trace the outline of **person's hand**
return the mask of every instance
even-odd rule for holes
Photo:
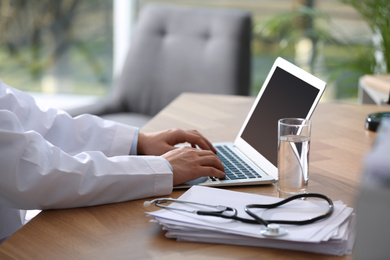
[[[162,155],[171,165],[173,169],[173,185],[176,185],[205,176],[211,176],[219,178],[225,178],[224,168],[222,163],[214,152],[209,150],[202,150],[190,147],[182,147],[177,149],[172,150]]]
[[[182,143],[190,143],[192,147],[196,148],[197,146],[201,149],[205,150],[209,150],[215,153],[216,151],[215,149],[209,141],[197,131],[195,130],[170,129],[164,131],[152,133],[140,133],[138,139],[138,144],[137,148],[138,154],[151,155],[157,155],[159,156],[167,152],[176,148],[175,145]]]
[[[167,160],[171,165],[173,170],[173,185],[176,185],[205,176],[211,176],[219,178],[224,178],[225,176],[223,165],[219,158],[216,155],[216,150],[209,141],[196,130],[171,129],[159,132],[145,134],[140,132],[138,139],[138,145],[137,149],[139,154],[150,155],[156,155],[161,156]],[[178,148],[174,146],[181,143],[188,143],[193,147],[184,147]]]

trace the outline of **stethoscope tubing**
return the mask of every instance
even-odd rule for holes
[[[250,204],[245,206],[245,212],[249,215],[256,220],[256,223],[265,225],[266,226],[269,224],[275,224],[298,225],[304,225],[311,224],[320,220],[330,217],[333,213],[334,209],[334,205],[332,200],[328,197],[322,194],[316,193],[305,193],[301,194],[297,194],[276,203],[270,204]],[[328,208],[327,212],[316,217],[304,220],[265,220],[259,217],[249,209],[255,208],[259,208],[268,209],[276,208],[297,199],[302,199],[304,198],[318,198],[326,200],[328,203]]]
[[[225,206],[217,205],[216,206],[212,205],[168,198],[162,199],[156,199],[149,202],[148,201],[148,205],[154,203],[155,205],[163,208],[182,211],[204,216],[209,216],[220,217],[226,219],[231,219],[250,224],[260,224],[266,226],[270,224],[303,225],[310,224],[329,217],[331,216],[334,210],[334,205],[332,200],[328,197],[322,194],[316,193],[304,193],[302,194],[297,194],[276,203],[270,204],[250,204],[245,206],[245,212],[253,218],[253,219],[244,218],[237,216],[237,209]],[[304,220],[265,220],[261,218],[254,213],[250,209],[254,208],[271,209],[276,208],[297,199],[302,199],[305,198],[318,198],[326,200],[328,203],[328,208],[327,212],[316,217]],[[193,210],[189,210],[172,207],[161,204],[168,202],[176,202],[186,204],[191,204],[205,206],[217,209],[216,211]]]

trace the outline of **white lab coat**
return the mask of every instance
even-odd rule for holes
[[[139,129],[104,120],[96,116],[84,115],[73,118],[66,113],[55,109],[41,110],[31,96],[6,85],[0,80],[0,241],[9,236],[22,226],[24,218],[20,210],[25,209],[45,209],[79,207],[118,202],[148,197],[165,195],[172,192],[172,172],[168,164],[162,157],[154,156],[129,156],[130,149],[136,147],[135,139]],[[137,152],[131,151],[132,155]]]

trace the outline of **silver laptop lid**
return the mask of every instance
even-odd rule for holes
[[[234,142],[235,146],[240,150],[252,161],[268,174],[277,179],[277,123],[280,118],[295,117],[306,118],[310,118],[324,91],[326,84],[325,82],[287,61],[279,57],[274,63],[245,121]]]

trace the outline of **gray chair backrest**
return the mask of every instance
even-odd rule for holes
[[[125,111],[153,115],[157,113],[182,92],[200,92],[208,93],[248,95],[250,86],[250,65],[251,17],[249,12],[238,10],[223,10],[188,8],[174,6],[154,5],[148,5],[141,10],[132,43],[120,78],[117,85],[120,102]]]

